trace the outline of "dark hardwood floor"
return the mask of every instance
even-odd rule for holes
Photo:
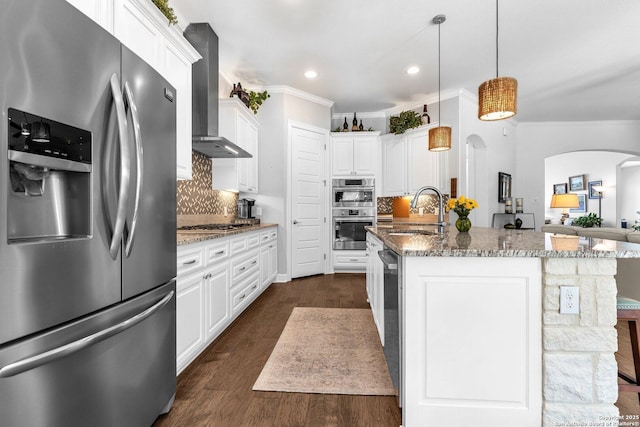
[[[635,378],[628,324],[626,321],[619,321],[616,327],[618,334],[618,352],[616,352],[616,360],[621,371]],[[640,415],[640,403],[638,393],[628,392],[623,392],[618,395],[616,405],[620,411],[620,415]],[[625,382],[618,377],[619,384]]]
[[[294,307],[318,307],[369,308],[366,301],[365,278],[363,274],[337,274],[298,279],[291,282],[273,284],[217,339],[178,377],[176,399],[173,407],[169,414],[162,416],[153,424],[157,427],[174,426],[350,426],[400,426],[401,414],[395,397],[309,394],[270,392],[256,392],[251,389],[276,343]]]

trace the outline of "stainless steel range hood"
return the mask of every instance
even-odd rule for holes
[[[218,37],[207,23],[195,23],[188,26],[184,33],[185,38],[189,41],[203,58],[192,65],[192,150],[212,158],[250,158],[252,155],[231,141],[218,135]]]

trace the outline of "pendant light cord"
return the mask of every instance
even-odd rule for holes
[[[441,80],[440,82],[441,76],[441,56],[440,58],[441,52],[441,40],[440,42],[441,37],[440,34],[441,24],[440,22],[438,25],[438,120],[439,126],[440,128],[442,124],[441,119],[441,115],[440,111],[441,105],[440,95],[441,87]]]
[[[498,44],[499,36],[499,20],[498,7],[499,0],[496,0],[496,78],[500,77],[499,76],[498,66],[499,50],[499,42]]]

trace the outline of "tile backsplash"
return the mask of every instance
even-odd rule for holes
[[[228,216],[236,216],[237,212],[238,193],[212,189],[212,163],[210,159],[198,153],[192,152],[192,179],[178,181],[177,186],[177,215],[224,215],[224,208],[226,207]]]
[[[414,209],[410,209],[409,214],[419,214],[419,208],[424,208],[424,214],[435,214],[437,209],[437,196],[433,194],[424,194],[419,197],[417,207]],[[404,197],[400,196],[396,197],[377,197],[377,214],[392,214],[393,212],[394,199],[400,199]],[[443,203],[446,205],[449,198],[449,195],[443,195],[444,199]],[[412,199],[412,196],[403,196],[408,200]]]

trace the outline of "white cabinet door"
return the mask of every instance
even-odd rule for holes
[[[192,173],[192,153],[191,149],[192,133],[192,65],[191,61],[179,52],[177,48],[170,44],[164,43],[163,65],[162,66],[164,76],[176,90],[176,135],[177,177],[183,179],[191,179]]]
[[[192,360],[195,358],[205,343],[204,318],[204,279],[202,273],[199,272],[185,278],[178,278],[177,285],[176,316],[176,338],[177,368],[179,373]]]
[[[104,1],[106,0],[67,0],[67,2],[71,4],[101,26],[110,33],[113,34],[113,9],[114,5],[112,0]]]
[[[358,132],[357,137],[347,133],[331,133],[331,168],[333,176],[375,176],[377,168],[378,138],[380,132]]]
[[[260,248],[260,274],[261,288],[266,288],[269,283],[269,264],[270,266],[269,258],[270,254],[269,253],[269,247],[264,245]]]
[[[161,67],[160,53],[162,40],[162,35],[149,10],[141,6],[138,1],[130,0],[115,0],[115,11],[114,34],[120,41],[137,55],[159,72],[162,72]]]
[[[247,145],[247,151],[252,154],[253,158],[247,159],[247,187],[246,191],[250,193],[258,193],[258,167],[259,163],[258,158],[258,131],[256,127],[247,121],[246,135]]]
[[[332,175],[353,175],[353,163],[354,159],[353,146],[353,138],[332,138]]]
[[[382,142],[383,168],[382,169],[382,196],[401,196],[407,194],[406,185],[407,178],[406,169],[406,146],[404,138],[385,138]]]
[[[353,142],[353,170],[355,175],[376,175],[377,154],[378,148],[377,137],[372,138],[355,138]]]
[[[273,241],[269,246],[269,269],[268,267],[269,275],[269,284],[273,282],[277,275],[277,242]]]
[[[242,102],[236,98],[225,98],[219,100],[219,134],[252,154],[253,158],[225,159],[213,159],[214,173],[212,185],[213,189],[257,193],[258,189],[257,181],[258,177],[258,132],[259,124]]]
[[[224,329],[230,321],[231,312],[229,295],[230,283],[229,266],[228,261],[205,270],[204,274],[204,278],[206,313],[206,324],[207,342],[215,339]]]

